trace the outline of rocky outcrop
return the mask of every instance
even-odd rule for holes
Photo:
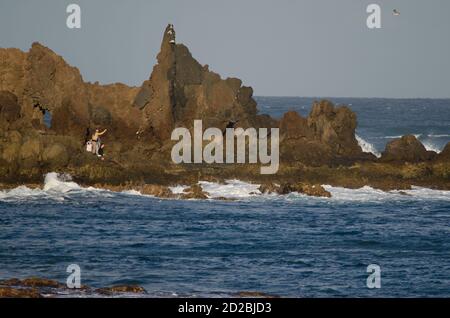
[[[142,125],[142,112],[138,109],[131,106],[139,88],[131,87],[119,83],[108,85],[90,84],[86,84],[89,102],[88,107],[90,118],[90,127],[94,128],[108,128],[108,135],[111,140],[129,141],[136,139],[136,134]]]
[[[336,164],[349,163],[359,160],[374,160],[375,156],[365,153],[363,153],[355,137],[356,121],[356,115],[346,106],[336,107],[330,102],[326,100],[322,100],[313,104],[311,112],[307,118],[303,118],[296,112],[292,111],[285,114],[280,122],[280,131],[282,138],[280,153],[283,161],[292,162],[301,162],[308,165],[317,166],[325,164]]]
[[[45,112],[50,112],[52,116],[52,131],[57,134],[82,137],[87,127],[98,125],[106,125],[118,132],[116,136],[124,136],[129,137],[129,130],[135,133],[141,124],[141,114],[134,109],[131,105],[138,89],[119,84],[102,86],[97,84],[85,83],[78,69],[67,64],[62,57],[56,54],[48,48],[38,43],[34,43],[28,53],[13,49],[0,49],[1,62],[0,67],[0,103],[3,110],[8,113],[8,118],[17,120],[19,115],[23,117],[22,126],[27,129],[34,128],[39,130],[45,130],[43,119]],[[109,114],[110,121],[103,121],[105,112]],[[5,99],[9,101],[5,107],[4,103]]]
[[[390,141],[386,146],[385,150],[382,154],[380,161],[389,162],[387,161],[408,162],[417,162],[431,160],[436,157],[436,153],[432,151],[427,151],[421,142],[413,135],[409,135]]]
[[[143,84],[134,102],[135,106],[144,110],[147,120],[146,129],[153,132],[156,137],[162,140],[170,138],[171,131],[177,126],[192,127],[194,119],[202,119],[205,127],[217,127],[224,130],[227,126],[246,127],[258,127],[269,118],[257,116],[256,103],[252,97],[253,91],[250,87],[242,86],[241,80],[234,78],[221,79],[219,75],[208,70],[208,66],[203,66],[194,59],[186,46],[175,43],[175,32],[170,24],[165,31],[160,52],[157,57],[158,63],[154,68],[149,80]]]
[[[33,288],[22,288],[4,287],[0,287],[0,298],[43,298],[43,296],[39,293],[37,289]]]

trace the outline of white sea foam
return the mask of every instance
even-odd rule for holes
[[[367,186],[357,189],[350,189],[325,185],[324,188],[332,194],[332,198],[321,198],[309,197],[305,195],[296,193],[292,193],[288,195],[262,194],[259,190],[259,184],[254,184],[245,182],[238,180],[228,180],[224,183],[218,183],[203,181],[199,182],[205,192],[206,191],[211,199],[222,197],[231,199],[244,200],[287,200],[291,201],[318,200],[332,202],[376,202],[394,200],[439,200],[450,201],[450,191],[442,191],[418,187],[414,187],[410,190],[384,192]],[[112,197],[118,195],[110,191],[93,188],[84,188],[72,181],[70,181],[70,177],[54,173],[50,173],[45,178],[45,183],[43,189],[31,189],[25,186],[21,186],[10,190],[0,191],[0,201],[21,201],[35,198],[40,200],[43,198],[58,201],[63,201],[72,194],[79,194],[87,196]],[[188,186],[180,185],[181,186],[171,187],[172,192],[176,194],[181,194]],[[125,191],[122,195],[130,195],[148,197],[137,191]]]
[[[253,197],[261,194],[258,187],[261,185],[248,183],[238,180],[227,180],[225,184],[221,184],[210,182],[205,181],[201,181],[200,184],[205,192],[209,193],[211,198],[223,197],[228,198],[233,198],[237,199]]]
[[[72,191],[76,190],[80,190],[82,188],[76,183],[71,181],[71,177],[68,175],[63,175],[52,172],[53,173],[48,173],[45,177],[43,190],[47,192],[53,191],[54,192],[66,193]]]
[[[426,136],[433,138],[437,138],[450,137],[450,135],[448,134],[430,134]]]
[[[392,136],[384,136],[374,137],[372,138],[381,139],[397,139],[402,137],[402,135],[396,135]]]
[[[170,187],[168,188],[173,192],[171,193],[178,194],[183,194],[184,190],[188,188],[187,186],[179,185],[178,186]]]
[[[205,192],[209,192],[209,197],[213,199],[221,197],[230,199],[247,200],[277,200],[302,201],[308,200],[336,202],[381,202],[393,200],[441,200],[450,201],[450,191],[441,191],[418,187],[414,187],[410,190],[397,191],[397,190],[387,192],[367,186],[357,189],[351,189],[339,187],[335,187],[328,185],[324,185],[324,188],[332,194],[332,198],[322,198],[312,197],[297,193],[291,193],[287,195],[263,194],[259,191],[259,184],[254,184],[236,180],[227,180],[224,184],[204,181],[199,182]],[[173,187],[174,193],[182,193],[186,186]]]
[[[358,135],[355,135],[357,141],[363,152],[370,153],[374,154],[377,158],[381,157],[381,153],[370,143],[365,140]]]
[[[71,175],[54,173],[48,173],[44,179],[44,185],[42,189],[40,188],[31,189],[25,186],[20,186],[10,190],[0,191],[0,200],[7,201],[18,201],[30,199],[37,199],[44,198],[56,201],[64,201],[67,195],[74,193],[95,194],[95,192],[108,192],[106,191],[90,187],[88,188],[83,188],[76,183],[71,181]]]
[[[324,185],[324,188],[332,194],[331,200],[342,201],[371,202],[395,200],[439,200],[450,201],[450,191],[444,191],[412,186],[412,190],[395,190],[387,192],[367,186],[357,189],[351,189],[339,187],[335,187],[328,185]]]

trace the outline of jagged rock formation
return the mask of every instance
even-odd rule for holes
[[[205,127],[215,127],[224,129],[231,124],[236,127],[259,127],[263,125],[275,126],[275,121],[265,116],[257,116],[256,103],[252,97],[253,91],[251,87],[242,86],[241,80],[234,78],[221,79],[219,75],[208,70],[208,66],[203,66],[194,59],[186,46],[182,44],[175,44],[175,34],[172,27],[168,26],[165,31],[160,52],[157,57],[158,63],[154,68],[149,80],[143,84],[134,102],[135,106],[144,110],[148,121],[145,128],[152,131],[156,137],[162,140],[170,138],[171,131],[176,127],[192,127],[194,119],[202,119]]]
[[[45,130],[43,113],[48,112],[52,113],[52,132],[62,135],[79,136],[83,135],[87,127],[106,124],[110,127],[117,128],[117,138],[129,130],[137,130],[141,122],[139,113],[133,111],[131,104],[137,90],[121,84],[104,86],[94,84],[84,83],[78,69],[70,66],[59,56],[49,49],[38,43],[34,43],[28,53],[15,49],[0,49],[0,92],[0,100],[4,99],[6,94],[10,94],[10,100],[15,95],[20,108],[21,120],[19,126],[29,129]],[[104,121],[105,113],[107,113],[108,120]]]
[[[280,132],[282,137],[280,154],[281,152],[283,161],[300,162],[310,165],[320,165],[332,163],[338,164],[348,161],[352,161],[364,159],[371,160],[375,159],[375,156],[363,153],[355,137],[356,121],[356,115],[346,106],[335,108],[331,102],[324,100],[319,102],[315,102],[308,117],[304,118],[294,111],[287,112],[280,121]]]

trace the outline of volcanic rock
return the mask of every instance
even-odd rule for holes
[[[43,297],[36,288],[20,288],[4,287],[0,287],[0,298],[43,298]]]
[[[317,166],[328,164],[352,163],[358,159],[372,160],[376,157],[369,154],[363,153],[355,137],[356,121],[356,115],[347,107],[343,106],[339,107],[335,107],[330,101],[324,100],[314,103],[308,118],[301,117],[297,112],[291,111],[286,113],[280,121],[280,132],[282,137],[281,148],[280,152],[282,157],[282,161],[293,162],[301,162],[308,165]]]
[[[201,186],[197,184],[195,184],[190,187],[184,190],[182,195],[182,199],[208,199],[208,193],[204,192]]]
[[[443,150],[438,154],[437,159],[439,161],[441,161],[450,162],[450,142],[448,143],[447,143]]]
[[[69,161],[69,155],[65,146],[61,144],[57,143],[55,143],[44,149],[42,156],[42,161],[46,162],[52,166],[59,167],[66,167]]]
[[[219,75],[210,71],[207,66],[203,66],[194,59],[186,46],[173,43],[173,28],[169,25],[165,32],[160,51],[157,58],[158,63],[154,68],[149,80],[143,84],[134,102],[135,107],[143,109],[148,122],[146,128],[154,133],[157,138],[164,140],[170,138],[171,131],[176,127],[192,127],[194,119],[202,119],[205,127],[216,127],[223,130],[231,123],[243,128],[258,126],[259,121],[267,120],[267,118],[257,117],[256,103],[252,97],[254,91],[249,87],[242,86],[242,82],[235,78],[221,79]]]
[[[430,160],[436,157],[436,153],[432,151],[427,151],[421,142],[413,135],[409,135],[390,141],[386,146],[385,150],[382,154],[380,161],[389,162],[387,161],[413,162],[417,162]]]
[[[18,103],[18,99],[16,95],[8,91],[0,91],[0,121],[4,120],[9,123],[13,122],[19,119],[21,115],[21,107]]]

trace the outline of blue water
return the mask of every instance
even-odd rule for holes
[[[146,288],[150,296],[229,296],[240,291],[258,291],[282,296],[305,297],[389,297],[450,296],[450,192],[416,189],[407,195],[384,193],[370,189],[354,190],[332,188],[333,199],[311,198],[299,195],[279,196],[248,196],[236,202],[163,200],[140,195],[93,190],[58,181],[45,190],[16,189],[9,192],[0,190],[0,278],[39,276],[66,282],[66,266],[77,263],[82,269],[82,283],[96,287],[120,284],[139,284]],[[408,113],[405,100],[349,100],[359,119],[358,134],[381,147],[386,141],[378,137],[409,133],[428,135],[448,135],[450,123],[450,102],[431,100],[416,101]],[[275,115],[291,108],[298,109],[303,115],[307,114],[311,100],[298,98],[257,98],[264,111]],[[381,289],[368,289],[366,268],[370,263],[381,266]],[[440,148],[450,137],[431,137]]]

